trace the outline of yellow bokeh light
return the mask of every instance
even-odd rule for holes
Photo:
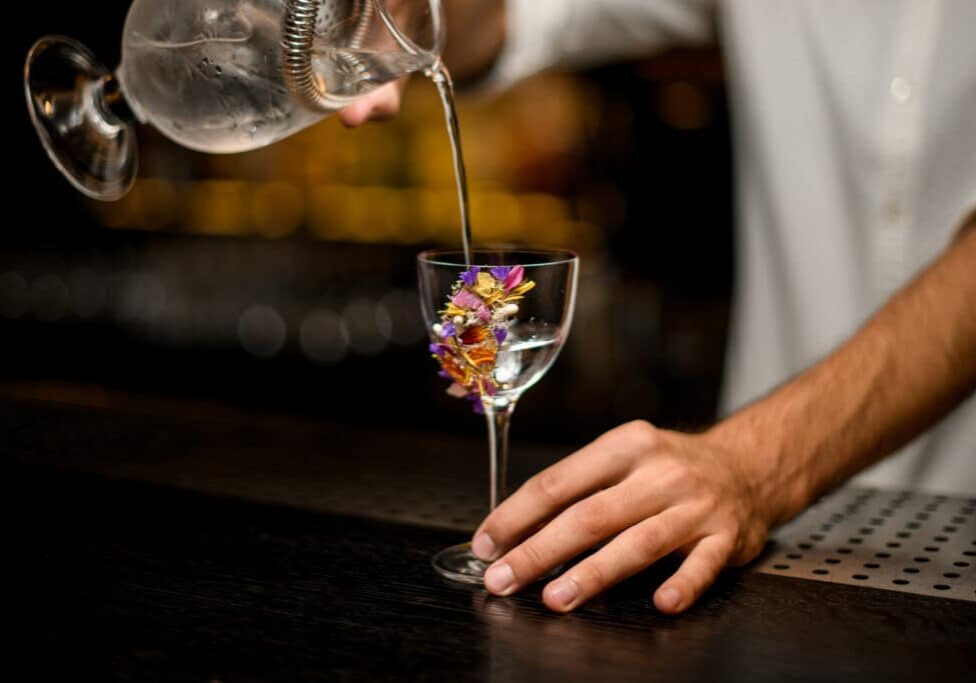
[[[195,182],[188,193],[186,227],[192,231],[215,235],[231,235],[240,234],[248,221],[248,194],[251,184],[240,181],[216,180]]]
[[[460,219],[452,154],[437,94],[430,84],[414,80],[404,101],[403,111],[391,121],[348,130],[334,116],[266,148],[242,154],[169,158],[170,165],[191,163],[207,177],[181,180],[162,177],[140,179],[127,197],[117,203],[92,205],[105,226],[154,230],[172,228],[213,235],[257,235],[271,239],[306,233],[320,240],[415,244],[432,241],[457,245]],[[458,103],[468,168],[473,232],[476,241],[526,243],[591,242],[601,234],[592,224],[626,215],[626,202],[616,195],[584,188],[579,197],[533,192],[532,188],[564,187],[560,175],[567,164],[576,162],[591,123],[593,104],[579,82],[561,75],[544,75],[492,99],[469,98]],[[155,152],[174,154],[168,143]],[[152,167],[167,168],[164,162]]]
[[[157,230],[167,227],[175,221],[178,208],[180,204],[179,194],[174,184],[169,181],[161,179],[147,178],[137,182],[132,191],[132,221],[137,227],[148,230]]]
[[[280,181],[276,182],[257,184],[251,197],[251,222],[257,233],[268,238],[280,238],[294,233],[305,221],[305,193],[292,183]]]

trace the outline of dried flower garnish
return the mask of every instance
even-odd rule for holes
[[[475,412],[482,412],[482,396],[494,396],[499,388],[493,377],[499,349],[508,337],[510,326],[519,312],[518,302],[536,285],[532,280],[526,280],[523,266],[498,266],[486,271],[476,266],[461,273],[457,282],[453,285],[440,319],[433,327],[434,337],[439,340],[429,345],[431,353],[441,366],[439,375],[452,381],[447,394],[471,400]]]

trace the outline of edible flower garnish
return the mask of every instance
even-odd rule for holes
[[[476,265],[461,273],[452,288],[444,308],[440,313],[440,321],[433,325],[434,338],[439,340],[430,344],[430,352],[441,368],[439,375],[452,381],[447,393],[453,396],[470,400],[476,413],[483,412],[482,397],[495,395],[500,388],[493,377],[500,347],[510,335],[510,327],[519,312],[518,302],[536,285],[533,281],[525,279],[524,266],[495,266],[486,271]]]

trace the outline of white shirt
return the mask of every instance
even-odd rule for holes
[[[713,41],[714,15],[726,57],[733,118],[737,203],[737,281],[722,407],[727,413],[758,397],[820,359],[857,330],[888,298],[942,251],[976,204],[976,0],[509,0],[509,39],[490,79],[501,84],[553,66],[571,67],[646,54],[656,48]],[[976,492],[976,397],[971,397],[942,422],[895,455],[859,475],[856,484],[965,493]]]

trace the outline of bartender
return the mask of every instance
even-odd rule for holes
[[[808,0],[461,0],[447,3],[449,44],[444,59],[457,76],[475,76],[495,88],[547,68],[591,65],[675,46],[720,42],[725,54],[733,118],[737,203],[737,278],[722,407],[725,418],[703,434],[665,431],[641,420],[620,426],[532,478],[485,519],[473,536],[473,551],[490,562],[484,584],[492,594],[510,595],[594,546],[605,545],[546,584],[543,601],[555,611],[567,612],[672,552],[685,556],[678,570],[655,591],[653,602],[661,612],[679,614],[695,602],[726,566],[748,563],[762,550],[770,530],[792,518],[821,495],[849,479],[860,485],[976,493],[976,128],[976,4],[970,0],[865,0],[840,4]],[[340,114],[348,126],[396,114],[402,83],[380,89]]]

